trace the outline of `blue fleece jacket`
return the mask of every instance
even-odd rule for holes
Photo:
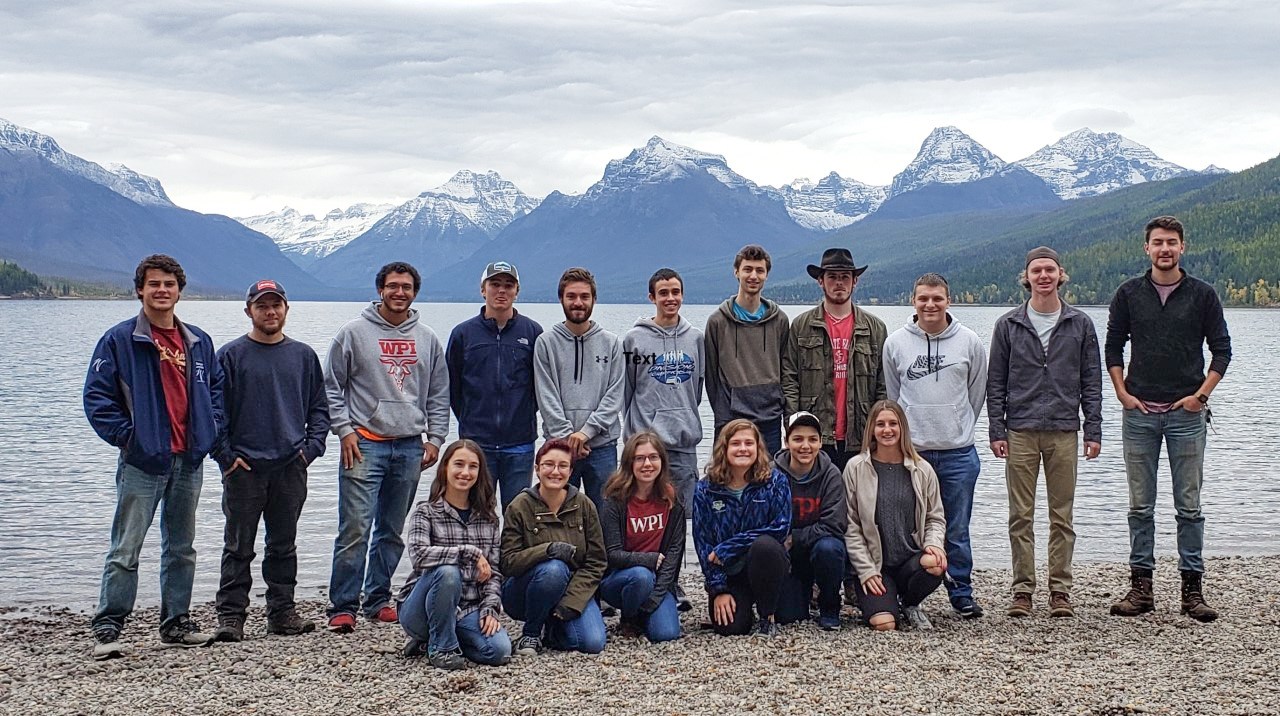
[[[149,474],[162,474],[168,471],[172,459],[170,425],[160,373],[159,355],[151,335],[151,324],[141,311],[138,316],[124,321],[109,329],[97,343],[85,378],[83,400],[86,417],[97,434],[108,443],[121,449],[125,462]],[[223,420],[222,397],[222,374],[210,336],[195,326],[177,321],[186,348],[188,395],[187,449],[183,456],[188,463],[197,463],[212,449]]]
[[[780,541],[785,540],[790,530],[792,508],[789,481],[782,471],[774,470],[769,479],[761,483],[749,483],[740,496],[703,478],[697,483],[693,500],[692,518],[695,547],[702,569],[708,594],[712,598],[727,591],[728,576],[739,572],[744,568],[747,551],[757,537],[768,535]],[[708,559],[714,551],[720,565],[710,563]]]
[[[449,373],[450,405],[458,419],[460,437],[474,440],[485,448],[506,448],[533,443],[535,439],[537,408],[534,373],[534,350],[537,339],[544,329],[536,322],[516,312],[500,331],[494,319],[486,318],[483,306],[479,315],[457,325],[450,336],[445,355]]]

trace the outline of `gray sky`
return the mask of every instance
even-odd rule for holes
[[[1280,153],[1280,42],[1280,6],[1268,1],[978,2],[885,0],[865,3],[701,0],[697,2],[492,2],[481,0],[259,0],[255,2],[0,0],[0,117],[54,136],[67,150],[99,163],[118,161],[161,179],[175,203],[202,211],[241,215],[291,207],[318,212],[360,201],[399,201],[438,185],[459,169],[496,170],[530,194],[579,193],[600,177],[605,164],[655,135],[725,156],[733,169],[758,182],[777,185],[801,176],[817,179],[829,172],[884,185],[911,160],[925,135],[935,126],[954,124],[1009,162],[1017,160],[1079,127],[1120,132],[1183,166],[1243,169]]]

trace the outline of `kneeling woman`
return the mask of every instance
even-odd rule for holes
[[[749,420],[737,419],[726,424],[716,442],[704,477],[696,486],[692,514],[695,545],[705,579],[713,628],[720,635],[743,635],[751,632],[753,604],[760,618],[758,633],[772,637],[776,632],[775,615],[783,582],[790,570],[784,542],[788,536],[791,517],[791,497],[786,475],[773,471],[759,431]]]
[[[863,439],[863,451],[848,462],[843,474],[847,494],[848,526],[845,537],[848,555],[858,577],[857,596],[864,619],[876,630],[895,630],[900,610],[912,628],[932,628],[919,604],[942,583],[947,564],[944,546],[946,526],[936,472],[912,447],[906,415],[898,403],[884,399],[873,405]]]
[[[419,502],[412,513],[407,541],[413,571],[400,593],[399,620],[408,637],[403,652],[408,657],[427,655],[432,665],[443,669],[464,669],[467,659],[485,665],[500,665],[508,662],[513,645],[497,619],[501,611],[498,526],[494,491],[482,450],[471,440],[459,440],[446,447],[427,499]]]
[[[605,487],[602,522],[609,569],[600,585],[600,597],[621,609],[621,626],[624,634],[645,634],[651,642],[672,641],[680,636],[679,614],[674,589],[677,584],[685,545],[685,516],[672,483],[664,445],[653,432],[639,432],[625,443],[619,468]]]
[[[604,649],[606,639],[604,622],[594,597],[606,567],[606,557],[599,519],[595,507],[584,493],[569,484],[572,467],[572,446],[565,440],[548,440],[537,452],[534,460],[538,483],[520,492],[505,510],[501,541],[501,567],[507,578],[502,588],[502,602],[509,616],[524,621],[523,633],[514,650],[520,656],[532,656],[547,648],[597,654]]]

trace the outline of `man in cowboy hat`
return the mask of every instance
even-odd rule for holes
[[[859,277],[868,267],[856,267],[848,249],[832,248],[825,251],[819,265],[808,265],[807,270],[823,290],[823,298],[818,306],[798,316],[792,323],[782,361],[782,387],[787,415],[806,410],[816,415],[821,423],[823,448],[842,471],[849,457],[860,451],[862,435],[871,405],[887,396],[881,360],[882,349],[887,333],[885,325],[880,319],[864,310],[856,310],[852,298]]]

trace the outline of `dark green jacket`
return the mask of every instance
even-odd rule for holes
[[[549,559],[547,548],[552,542],[565,542],[577,548],[570,567],[574,571],[568,586],[556,609],[570,613],[566,616],[575,618],[581,614],[588,601],[594,597],[607,565],[607,560],[600,520],[593,504],[583,493],[573,486],[568,486],[568,495],[558,512],[552,512],[539,495],[537,485],[520,492],[509,505],[504,515],[504,524],[501,535],[501,573],[507,578],[517,578],[538,564]]]
[[[878,318],[859,307],[855,308],[854,340],[849,355],[846,401],[847,432],[842,436],[834,436],[835,416],[832,345],[826,328],[824,306],[820,305],[798,316],[792,323],[782,361],[782,386],[787,415],[801,411],[812,412],[822,422],[822,442],[829,445],[844,439],[846,452],[859,452],[867,416],[873,402],[887,398],[882,363],[882,350],[887,334],[885,324]]]

